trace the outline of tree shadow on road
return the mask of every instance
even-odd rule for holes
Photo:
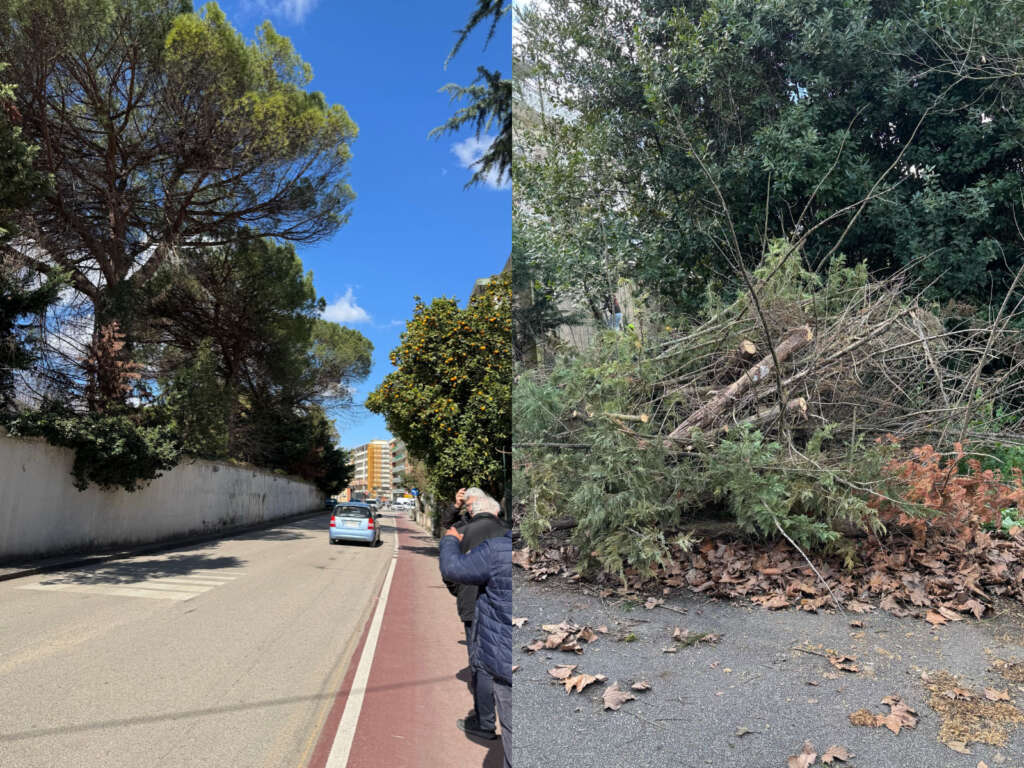
[[[414,554],[428,556],[434,559],[438,559],[439,555],[438,547],[414,546],[405,545],[401,547],[401,551],[406,552],[410,552]]]
[[[224,570],[226,575],[230,574],[229,569],[244,566],[247,561],[231,556],[217,556],[180,553],[157,558],[114,561],[90,567],[59,572],[46,577],[39,583],[43,585],[76,584],[127,584],[138,583],[153,579],[193,575],[198,571],[213,571]]]

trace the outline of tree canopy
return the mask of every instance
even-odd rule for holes
[[[395,369],[367,399],[366,408],[384,416],[390,432],[405,441],[409,454],[425,464],[436,492],[442,497],[452,497],[459,487],[476,485],[501,498],[507,481],[508,463],[511,446],[511,326],[508,285],[501,279],[493,279],[484,289],[473,296],[464,310],[451,298],[435,298],[429,305],[417,298],[413,316],[402,335],[401,344],[390,354]]]
[[[194,14],[187,2],[144,0],[65,3],[61,0],[3,0],[0,12],[8,22],[0,31],[0,60],[7,60],[26,140],[39,146],[36,167],[54,180],[51,189],[17,215],[22,240],[10,245],[44,274],[64,269],[76,290],[88,298],[95,314],[94,341],[101,341],[103,329],[115,323],[128,340],[123,353],[131,355],[134,295],[177,250],[271,237],[294,242],[310,242],[331,234],[345,221],[353,194],[346,181],[349,147],[358,130],[343,108],[306,89],[313,74],[286,39],[264,22],[253,41],[244,40],[213,2]],[[94,376],[101,401],[119,399],[107,369],[100,365]]]
[[[432,130],[430,136],[435,137],[458,132],[467,126],[472,127],[477,138],[496,127],[498,132],[479,160],[467,187],[481,182],[492,173],[500,180],[507,179],[511,174],[513,150],[512,141],[512,82],[498,71],[479,66],[476,80],[467,87],[451,83],[441,89],[448,93],[453,104],[464,103],[444,124]],[[448,56],[446,64],[457,54],[472,31],[480,25],[489,22],[485,46],[491,41],[501,20],[511,9],[506,0],[478,0],[465,27],[457,31],[458,38]]]
[[[346,220],[353,194],[347,182],[350,146],[358,130],[343,108],[310,89],[312,72],[287,39],[265,22],[249,40],[236,31],[214,2],[197,11],[181,0],[0,0],[0,61],[9,61],[0,92],[0,340],[5,357],[0,375],[0,402],[12,402],[13,368],[32,366],[18,381],[23,398],[3,416],[14,434],[34,434],[75,450],[75,482],[134,489],[186,455],[243,461],[301,475],[332,494],[346,485],[352,471],[330,418],[352,406],[352,386],[370,372],[372,345],[362,334],[321,319],[324,306],[293,247],[332,235]]]
[[[710,283],[727,289],[737,282],[737,258],[754,266],[772,237],[806,237],[802,252],[808,266],[818,268],[837,250],[881,275],[907,268],[938,300],[958,299],[976,308],[1004,292],[1024,260],[1014,213],[1021,200],[1024,146],[1020,78],[965,68],[965,63],[1010,59],[1021,50],[1017,16],[981,1],[940,3],[804,0],[764,3],[726,0],[557,1],[524,12],[516,56],[524,74],[521,102],[532,119],[524,121],[516,182],[524,247],[544,275],[579,294],[600,298],[619,277],[630,277],[656,289],[671,306],[693,309]]]

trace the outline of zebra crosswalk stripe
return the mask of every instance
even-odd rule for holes
[[[163,576],[159,575],[146,576],[141,573],[138,581],[106,581],[113,576],[110,572],[102,569],[41,577],[29,583],[19,585],[19,589],[66,592],[184,601],[229,583],[242,574],[220,574],[210,571],[194,571],[184,574]],[[125,578],[125,574],[119,574],[114,578]]]

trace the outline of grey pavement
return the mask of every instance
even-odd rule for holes
[[[382,547],[328,544],[328,511],[307,519],[153,554],[32,575],[0,583],[0,766],[16,768],[224,768],[301,768],[305,765],[382,582],[391,555],[394,533],[385,517]]]
[[[749,603],[712,600],[687,592],[665,599],[671,609],[597,598],[563,579],[531,583],[519,577],[514,598],[515,615],[529,619],[516,633],[514,696],[518,738],[513,763],[517,768],[706,768],[783,768],[809,739],[821,754],[832,745],[846,746],[856,756],[846,765],[875,768],[976,768],[981,760],[991,768],[1024,766],[1024,728],[1012,733],[1002,748],[972,742],[969,755],[956,753],[937,739],[941,719],[927,704],[930,695],[920,677],[923,670],[944,670],[961,676],[966,687],[1008,689],[1014,702],[1024,707],[1024,686],[1005,681],[991,667],[994,659],[1024,660],[1024,611],[1016,604],[1003,605],[995,619],[965,621],[935,628],[920,619],[899,619],[878,610],[865,615],[767,610]],[[577,664],[582,672],[603,674],[625,686],[644,678],[653,688],[616,711],[603,710],[600,683],[569,695],[546,674],[557,664]],[[554,651],[523,652],[521,646],[544,636],[540,625],[564,621],[610,630],[578,654]],[[847,716],[860,708],[888,714],[880,699],[896,693],[921,716],[917,727],[895,735],[885,728],[851,726]],[[721,635],[721,642],[664,653],[675,627]],[[795,647],[854,655],[860,673],[836,671],[825,657],[797,651]],[[850,627],[850,620],[862,620],[863,628]]]

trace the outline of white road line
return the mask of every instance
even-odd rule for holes
[[[190,579],[182,577],[149,577],[137,583],[177,584],[181,585],[200,586],[211,588],[222,586],[225,582],[213,581],[206,579]]]
[[[344,708],[343,714],[326,763],[326,768],[347,768],[349,756],[360,714],[379,635],[398,555],[399,545],[397,525],[394,529],[395,542],[392,557],[376,608]]]
[[[189,600],[199,594],[195,592],[166,591],[104,585],[54,584],[49,585],[39,584],[32,584],[19,587],[21,589],[29,589],[43,591],[62,591],[93,594],[101,594],[115,596],[126,596],[156,599]]]
[[[170,591],[189,592],[197,594],[209,591],[214,587],[196,584],[192,585],[184,583],[165,583],[161,581],[150,580],[148,581],[119,584],[111,584],[101,583],[76,585],[79,586],[100,586],[116,588],[147,589]]]
[[[19,586],[19,588],[41,591],[63,591],[144,598],[186,600],[229,583],[235,576],[215,578],[201,574],[195,575],[165,576],[151,576],[135,582],[109,582],[103,580],[110,575],[102,571],[78,572],[67,578],[78,579],[74,581],[56,580],[50,582],[45,578],[35,582]]]

